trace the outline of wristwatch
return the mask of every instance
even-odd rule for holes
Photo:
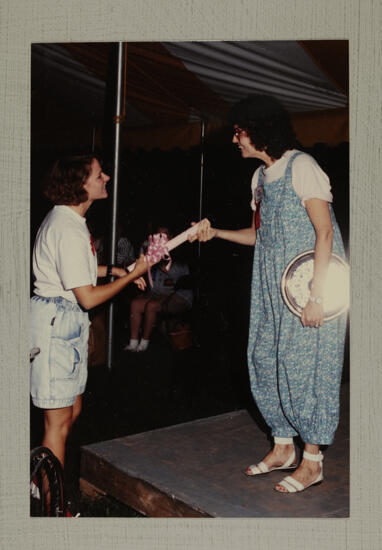
[[[317,297],[309,296],[309,300],[314,303],[321,304],[323,303],[323,298],[321,297]]]

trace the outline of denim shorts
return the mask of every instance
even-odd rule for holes
[[[31,299],[31,312],[30,349],[39,347],[40,351],[31,362],[30,388],[33,404],[38,407],[46,409],[66,407],[74,404],[76,397],[84,392],[87,378],[87,363],[89,328],[88,312],[82,310],[80,306],[61,297],[44,297],[35,295]]]

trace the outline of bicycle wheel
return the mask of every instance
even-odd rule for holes
[[[66,516],[66,506],[64,493],[63,474],[61,463],[49,449],[45,447],[39,447],[31,450],[30,465],[30,515],[33,517],[62,517]]]

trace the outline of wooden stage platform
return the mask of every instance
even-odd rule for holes
[[[260,460],[269,449],[269,442],[264,434],[245,410],[236,411],[165,428],[84,446],[81,450],[81,476],[83,485],[89,484],[149,517],[222,517],[230,518],[271,517],[305,517],[340,518],[349,516],[349,389],[347,383],[342,387],[341,420],[334,444],[325,451],[323,483],[299,494],[279,494],[271,488],[288,472],[275,471],[266,475],[251,477],[244,476],[243,471],[248,465]]]

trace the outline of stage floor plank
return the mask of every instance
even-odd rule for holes
[[[272,489],[273,485],[288,473],[277,471],[262,476],[248,477],[242,473],[248,465],[260,460],[268,451],[270,443],[245,409],[156,430],[84,446],[81,450],[81,477],[101,490],[149,517],[310,517],[340,518],[349,516],[349,446],[348,423],[348,383],[342,389],[342,399],[341,420],[334,443],[325,452],[323,483],[299,494],[280,494]]]

